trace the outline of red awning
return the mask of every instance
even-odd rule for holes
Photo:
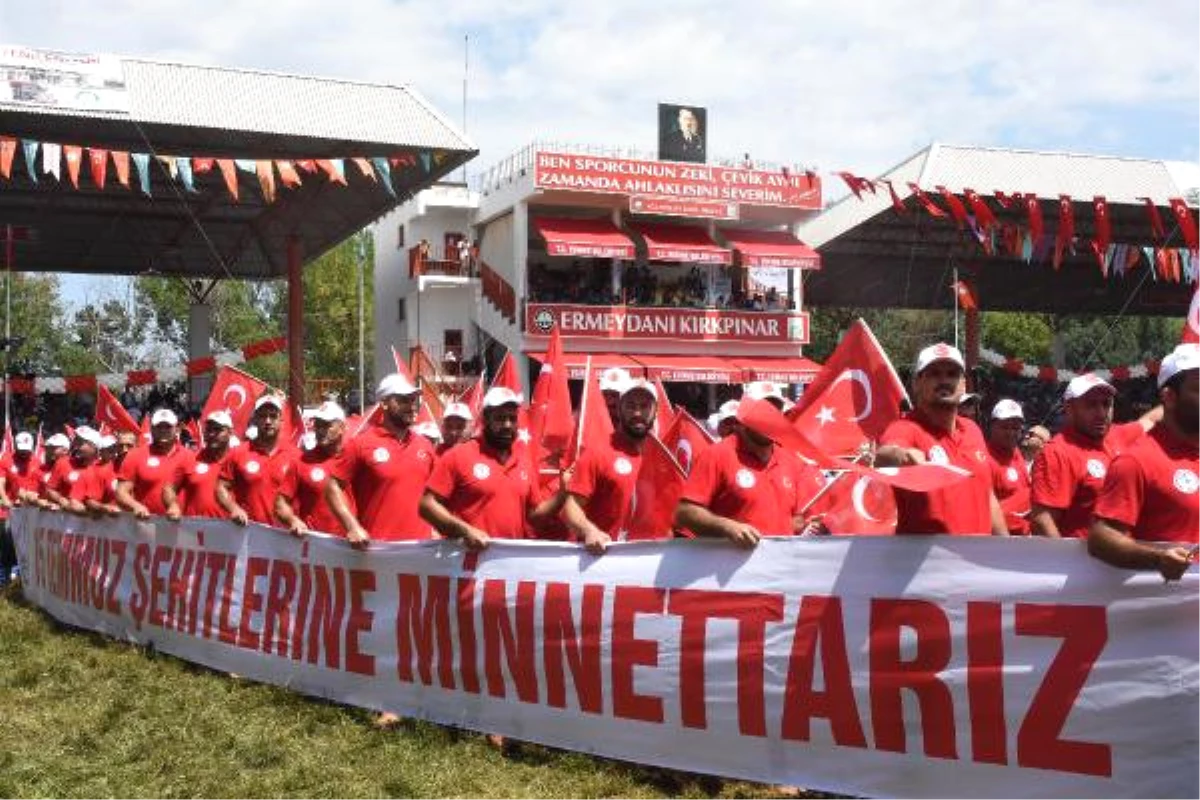
[[[745,370],[731,359],[713,356],[667,355],[657,355],[639,354],[635,357],[647,367],[649,377],[668,382],[739,383],[744,382]]]
[[[659,261],[727,265],[732,263],[732,251],[716,244],[704,229],[698,227],[639,222],[630,224],[630,228],[642,236],[646,242],[649,261]]]
[[[813,249],[786,232],[743,229],[720,229],[721,233],[730,246],[741,255],[742,265],[748,267],[775,267],[805,269],[820,269],[822,256]]]
[[[601,371],[613,367],[619,367],[627,370],[635,377],[643,377],[645,373],[645,366],[633,358],[622,354],[598,353],[564,353],[569,371],[568,375],[569,379],[582,380],[585,376],[589,356],[593,373],[598,375]],[[544,353],[530,353],[529,355],[540,362],[544,361]]]
[[[533,226],[546,241],[548,255],[604,258],[635,259],[635,244],[607,218],[560,218],[534,217]]]
[[[746,370],[747,380],[762,381],[771,381],[779,383],[806,383],[811,381],[821,369],[821,365],[809,359],[801,357],[736,357],[735,362]]]

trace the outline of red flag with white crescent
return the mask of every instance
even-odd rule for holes
[[[628,535],[628,539],[656,539],[669,538],[672,532],[674,512],[685,487],[686,475],[669,450],[656,436],[646,436],[642,451],[642,458],[635,486]]]
[[[1064,194],[1059,196],[1059,215],[1053,260],[1053,265],[1056,270],[1060,268],[1067,251],[1073,241],[1075,230],[1075,224],[1072,200],[1070,196]]]
[[[1194,293],[1190,304],[1182,334],[1181,343],[1200,343],[1200,287]]]
[[[681,409],[675,417],[672,425],[661,438],[663,444],[679,465],[685,475],[689,475],[693,464],[702,452],[715,443],[714,437],[685,410]]]
[[[1027,193],[1022,196],[1022,200],[1025,205],[1028,216],[1031,240],[1035,249],[1043,236],[1044,232],[1044,222],[1039,199],[1035,193]]]
[[[907,394],[889,359],[865,322],[859,319],[852,325],[788,416],[815,444],[827,452],[842,455],[853,454],[864,442],[878,438],[892,421],[899,418],[901,402],[907,398]]]
[[[255,400],[269,388],[266,383],[229,365],[222,367],[217,374],[207,400],[202,411],[201,419],[205,421],[211,412],[227,409],[233,422],[233,431],[237,436],[242,436],[250,422],[253,412]]]
[[[580,454],[587,449],[608,446],[614,429],[589,355],[587,359],[583,391],[574,440],[568,453],[573,461],[578,459]]]
[[[673,425],[675,418],[675,411],[660,378],[656,377],[653,381],[656,395],[656,413],[653,433],[661,438]]]
[[[822,518],[827,529],[833,534],[884,535],[895,533],[898,513],[894,494],[889,486],[868,476],[851,473],[845,473],[834,479],[836,483],[828,492],[826,510]]]
[[[124,407],[116,396],[104,384],[97,384],[97,391],[95,417],[98,423],[109,426],[113,430],[124,432],[140,433],[141,429],[138,424]]]
[[[1169,203],[1186,246],[1190,251],[1197,251],[1200,247],[1200,241],[1195,220],[1193,219],[1191,210],[1183,198],[1171,198]]]

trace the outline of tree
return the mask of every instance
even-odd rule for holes
[[[374,360],[373,268],[374,256],[373,238],[366,231],[341,243],[304,270],[305,348],[305,373],[313,379],[344,379],[347,389],[357,387],[358,355],[358,322],[359,246],[361,241],[364,264],[363,284],[364,288],[363,311],[365,327],[365,385],[371,386]]]
[[[13,337],[22,341],[10,354],[10,371],[15,374],[57,374],[68,365],[63,357],[68,327],[65,320],[64,308],[59,292],[59,282],[57,276],[49,274],[18,273],[11,273],[10,302],[12,315],[11,332]],[[0,306],[0,324],[3,324],[3,308]]]
[[[1031,364],[1049,364],[1054,333],[1051,315],[1010,312],[982,312],[981,317],[981,339],[983,346],[994,350],[1006,356],[1014,357]]]

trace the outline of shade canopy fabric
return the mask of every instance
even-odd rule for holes
[[[635,256],[635,246],[632,240],[618,229],[608,218],[567,218],[535,217],[532,221],[535,229],[546,242],[548,255],[600,258],[615,258],[632,260]]]
[[[732,263],[732,251],[715,243],[704,229],[692,226],[661,224],[645,222],[630,223],[630,228],[645,240],[647,248],[647,257],[651,261],[682,262],[686,263],[727,265]]]
[[[821,265],[821,257],[819,253],[787,232],[741,229],[721,229],[720,233],[732,248],[740,254],[742,267],[770,267],[804,269],[819,269]]]

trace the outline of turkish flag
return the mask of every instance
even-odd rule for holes
[[[599,388],[599,384],[592,370],[591,356],[588,356],[586,364],[583,393],[574,441],[569,451],[573,461],[578,459],[580,453],[587,449],[607,446],[614,430],[604,398]]]
[[[944,186],[939,185],[935,187],[939,192],[950,210],[952,216],[961,230],[967,221],[967,211],[961,200]]]
[[[239,436],[243,435],[252,417],[256,399],[269,388],[267,384],[254,377],[231,366],[223,366],[217,373],[214,383],[202,411],[201,419],[205,421],[210,413],[221,410],[227,410],[232,418],[234,433]]]
[[[514,360],[510,351],[506,353],[491,383],[491,388],[500,387],[508,388],[516,394],[523,395],[522,383]]]
[[[854,454],[865,441],[878,439],[886,427],[900,415],[900,403],[907,398],[904,387],[882,348],[864,321],[858,319],[849,329],[789,415],[795,426],[806,434],[814,444],[826,452],[837,454]]]
[[[681,409],[676,416],[671,426],[661,438],[663,444],[676,460],[685,475],[690,475],[691,468],[700,454],[716,442],[709,432],[686,411]]]
[[[964,281],[960,280],[955,282],[952,286],[957,296],[959,305],[966,311],[978,310],[978,303],[976,298],[969,285]]]
[[[543,453],[550,454],[561,452],[568,447],[574,425],[568,381],[568,375],[559,328],[555,326],[552,330],[547,351],[542,360],[542,366],[533,393],[530,414],[533,442]]]
[[[1068,195],[1062,194],[1059,198],[1059,223],[1056,235],[1053,265],[1056,270],[1060,268],[1066,253],[1074,238],[1075,226],[1072,198]]]
[[[684,490],[686,475],[665,445],[654,436],[649,436],[643,441],[642,458],[636,483],[630,519],[629,539],[655,539],[670,538],[672,534],[674,511]]]
[[[1190,250],[1195,251],[1200,249],[1200,241],[1195,221],[1192,217],[1192,213],[1185,200],[1181,198],[1171,198],[1169,203],[1186,246]]]
[[[98,423],[109,426],[113,429],[119,431],[137,433],[141,432],[138,424],[111,391],[102,384],[97,384],[97,391],[95,417]]]
[[[1200,288],[1194,293],[1190,304],[1182,334],[1181,343],[1200,343]]]
[[[469,408],[474,419],[478,421],[482,408],[482,402],[486,389],[484,375],[481,374],[475,382],[463,392],[458,401],[464,404]]]
[[[897,509],[894,494],[889,486],[868,476],[851,473],[844,473],[834,479],[835,483],[827,495],[827,509],[822,518],[827,529],[834,534],[881,535],[894,534],[897,520]]]
[[[661,438],[673,425],[675,418],[675,412],[660,378],[656,377],[653,382],[656,396],[656,413],[653,433]]]
[[[1044,222],[1039,199],[1035,193],[1026,193],[1022,197],[1028,215],[1030,230],[1030,234],[1032,243],[1035,249],[1044,234]]]

